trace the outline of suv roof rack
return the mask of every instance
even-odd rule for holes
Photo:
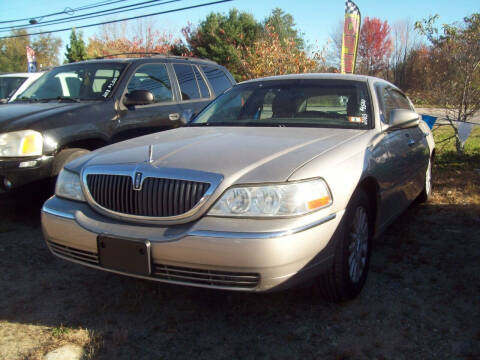
[[[208,59],[195,58],[197,57],[184,56],[170,55],[162,53],[156,52],[125,52],[123,53],[110,54],[87,59],[90,60],[97,60],[104,59],[117,56],[126,55],[142,55],[146,57],[155,57],[172,58],[188,60],[199,60],[216,64],[218,63]]]

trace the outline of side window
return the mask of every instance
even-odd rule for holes
[[[227,89],[233,86],[225,73],[221,69],[211,66],[205,65],[201,67],[215,92],[216,97],[217,96]]]
[[[196,66],[193,66],[193,67],[198,84],[200,89],[201,97],[204,98],[208,98],[210,97],[210,93],[204,79],[203,78],[200,73],[200,72]]]
[[[200,97],[199,89],[193,69],[191,65],[181,64],[174,64],[173,66],[178,80],[181,92],[182,98],[184,100],[189,100],[201,98]]]
[[[391,110],[398,108],[398,106],[395,101],[393,97],[387,88],[383,88],[382,93],[383,113],[384,118],[386,123],[388,124],[390,120],[390,114]]]
[[[164,64],[148,64],[138,68],[128,84],[127,89],[128,93],[137,90],[145,90],[149,91],[153,94],[155,103],[168,102],[173,100],[173,95],[170,82],[166,68]]]
[[[395,90],[391,90],[390,92],[395,100],[397,104],[399,109],[413,110],[410,105],[410,103],[406,97],[401,93]]]

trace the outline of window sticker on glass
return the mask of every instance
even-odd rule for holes
[[[107,87],[105,91],[102,96],[105,98],[107,97],[113,88],[117,80],[117,79],[115,76]]]

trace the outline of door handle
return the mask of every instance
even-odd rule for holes
[[[411,138],[408,142],[408,146],[410,147],[414,145],[415,145],[416,142],[412,139]]]
[[[180,114],[178,113],[171,113],[173,114],[169,114],[169,120],[174,121],[176,121],[180,119]]]

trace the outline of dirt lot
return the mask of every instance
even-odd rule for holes
[[[67,343],[78,344],[85,349],[87,358],[102,359],[250,358],[387,359],[480,359],[480,170],[480,156],[476,147],[463,160],[447,154],[436,166],[436,195],[430,204],[413,206],[375,243],[370,274],[365,288],[360,297],[350,303],[335,305],[324,302],[310,289],[298,289],[272,294],[241,294],[180,287],[130,279],[82,267],[54,258],[48,251],[41,234],[38,213],[45,196],[30,188],[15,196],[0,196],[0,359],[41,359],[46,352]]]

